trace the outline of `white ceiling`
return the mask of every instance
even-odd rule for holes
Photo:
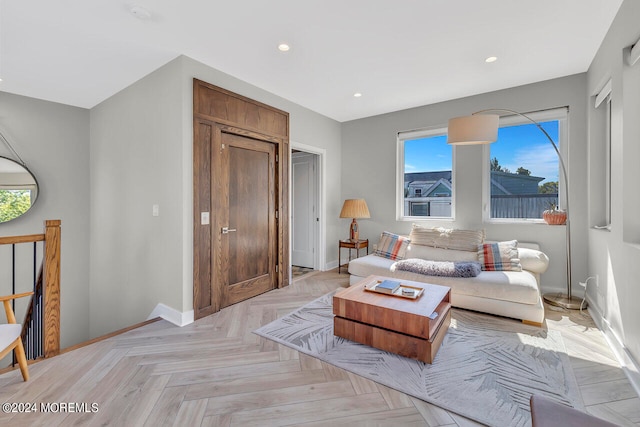
[[[345,121],[587,71],[587,70],[623,0],[277,0],[136,0],[0,0],[0,90],[89,109],[177,56],[182,54],[339,121]],[[152,13],[149,20],[139,20],[129,12],[137,4]],[[284,41],[292,45],[290,52],[280,53],[276,46]],[[498,61],[487,65],[485,57],[497,55]],[[353,98],[354,92],[361,92],[363,97]]]

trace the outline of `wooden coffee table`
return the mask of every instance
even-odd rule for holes
[[[432,363],[448,329],[451,318],[450,287],[411,281],[392,279],[410,286],[424,289],[422,295],[415,300],[363,290],[365,286],[388,278],[377,276],[369,276],[361,281],[336,293],[333,298],[334,334],[353,341],[428,363]],[[433,320],[429,317],[435,311],[438,315]]]

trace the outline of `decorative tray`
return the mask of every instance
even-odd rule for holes
[[[364,286],[364,290],[381,294],[404,298],[409,299],[417,299],[424,293],[424,288],[416,287],[399,282],[399,287],[392,293],[386,291],[382,291],[375,289],[383,282],[380,280],[376,280],[370,283],[369,283]]]

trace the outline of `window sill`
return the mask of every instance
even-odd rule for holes
[[[400,217],[396,219],[399,221],[412,222],[455,222],[455,219],[450,217]]]
[[[483,221],[484,224],[499,225],[549,225],[542,219],[492,219]],[[557,226],[556,224],[552,226]]]

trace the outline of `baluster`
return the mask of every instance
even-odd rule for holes
[[[59,354],[60,348],[60,280],[60,220],[46,220],[45,243],[45,251],[44,255],[46,270],[44,277],[43,287],[44,315],[44,357],[51,357]]]

